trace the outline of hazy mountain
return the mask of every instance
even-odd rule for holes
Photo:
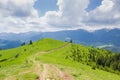
[[[30,40],[35,41],[40,39],[41,38],[41,34],[36,32],[29,32],[27,33],[21,33],[17,34],[13,33],[0,33],[0,49],[5,49],[14,48],[19,46],[24,42],[28,43]]]
[[[27,32],[25,33],[17,33],[19,34],[13,33],[0,33],[0,39],[9,40],[19,40],[23,42],[27,42],[27,41],[31,40],[35,41],[40,39],[41,37],[41,33],[39,32]]]
[[[64,31],[54,32],[50,33],[52,32],[44,33],[43,36],[45,37],[52,38],[56,39],[65,40],[66,37],[70,37],[75,43],[78,43],[90,46],[91,45],[93,45],[97,47],[99,46],[108,45],[112,45],[112,47],[104,47],[104,49],[108,49],[114,51],[120,52],[120,42],[119,44],[120,38],[120,29],[114,29],[110,30],[104,29],[100,29],[102,30],[93,31],[95,32],[90,32],[83,30],[74,30]]]
[[[94,32],[90,32],[83,30],[76,30],[64,31],[54,32],[44,33],[43,35],[44,37],[48,37],[62,40],[65,40],[66,37],[68,37],[72,38],[75,42],[80,43],[82,43],[88,45],[95,44],[93,45],[108,44],[112,44],[118,46],[120,46],[120,43],[118,43],[120,40],[120,30],[119,29],[115,29],[111,30],[101,29],[103,30],[98,30]]]
[[[120,48],[120,42],[119,44],[120,38],[120,29],[113,29],[111,30],[103,29],[92,32],[90,32],[83,30],[79,29],[81,30],[67,30],[63,31],[51,32],[33,32],[21,33],[17,34],[13,33],[0,33],[0,39],[9,40],[19,40],[23,42],[23,41],[28,42],[29,40],[33,40],[34,41],[38,40],[42,38],[51,38],[66,41],[64,40],[68,37],[72,39],[73,41],[73,42],[82,44],[90,46],[91,45],[93,45],[97,47],[105,45],[112,45],[112,47],[109,47],[109,48],[105,46],[104,48],[110,49],[111,50],[116,51],[115,49],[117,48],[117,52],[118,51],[120,51],[119,46]]]
[[[22,42],[18,40],[15,41],[14,39],[13,41],[0,39],[0,49],[5,49],[14,48],[20,46]]]

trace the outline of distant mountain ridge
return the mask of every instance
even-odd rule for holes
[[[39,32],[28,32],[24,33],[0,33],[0,39],[7,40],[19,40],[25,42],[30,41],[28,40],[32,40],[35,41],[40,39],[41,37],[41,33]]]
[[[113,45],[110,49],[109,47],[110,50],[114,51],[113,49],[117,47],[117,50],[120,51],[119,46],[120,48],[120,42],[119,44],[120,38],[120,29],[116,29],[118,28],[114,29],[110,29],[112,30],[105,29],[97,30],[93,32],[89,32],[85,30],[80,29],[78,30],[66,30],[62,31],[50,32],[33,32],[21,33],[17,34],[13,33],[0,33],[0,39],[7,40],[19,40],[23,42],[28,42],[30,40],[34,41],[38,40],[42,38],[51,38],[60,40],[65,41],[66,38],[68,37],[72,39],[74,41],[72,42],[83,44],[88,46],[93,45],[97,47],[105,45]],[[114,48],[111,48],[113,47],[114,45]]]
[[[21,45],[23,42],[28,43],[30,40],[35,41],[40,39],[41,38],[39,34],[38,36],[39,33],[36,34],[36,32],[28,32],[26,33],[22,33],[18,34],[14,33],[0,33],[0,49],[6,49],[13,48],[21,46]]]
[[[13,41],[9,40],[6,40],[0,39],[0,49],[4,49],[15,48],[20,46],[22,42],[18,40],[11,40]]]
[[[93,46],[97,47],[105,45],[112,45],[112,46],[108,48],[108,46],[106,46],[102,49],[108,49],[112,51],[120,52],[120,42],[119,44],[120,38],[120,29],[114,29],[110,30],[104,29],[100,29],[102,30],[93,31],[95,32],[90,32],[83,30],[76,30],[62,31],[49,33],[48,31],[48,33],[44,33],[43,36],[45,37],[52,38],[56,39],[65,40],[66,37],[71,37],[69,38],[73,39],[74,42],[77,43],[83,44],[88,46],[95,45]]]

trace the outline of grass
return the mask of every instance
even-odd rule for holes
[[[24,74],[17,76],[18,80],[33,80],[37,79],[38,76],[35,74],[31,73],[27,73],[25,74]]]
[[[27,58],[32,55],[33,55],[38,52],[52,49],[63,45],[64,44],[66,43],[62,42],[61,43],[58,41],[50,39],[43,39],[41,40],[40,40],[36,42],[31,45],[28,45],[22,46],[18,48],[13,49],[5,50],[0,51],[0,53],[2,56],[1,55],[0,60],[7,59],[6,61],[2,62],[0,62],[0,66],[3,67],[8,66],[14,64],[19,64],[26,63]],[[18,58],[15,58],[16,53],[17,54],[19,55]]]
[[[0,80],[8,79],[11,80],[37,80],[35,79],[39,76],[38,75],[35,71],[35,65],[32,60],[33,56],[39,52],[41,52],[53,49],[64,45],[65,44],[67,43],[51,39],[43,39],[36,42],[35,42],[31,45],[27,45],[12,49],[0,51],[0,56],[0,60],[4,59],[8,59],[6,61],[0,62]],[[35,57],[35,60],[42,64],[51,64],[56,66],[60,69],[72,75],[75,79],[76,80],[120,80],[120,76],[116,74],[112,73],[97,69],[93,70],[91,67],[81,63],[79,63],[69,59],[66,59],[66,56],[70,54],[71,45],[69,45],[67,46],[54,51],[42,54],[37,55],[37,57]],[[90,48],[85,46],[79,45],[79,47],[84,53],[85,51],[87,55],[88,54],[87,49]],[[16,57],[14,56],[19,55]],[[42,67],[41,68],[42,70]]]
[[[0,55],[3,55],[1,56],[0,56],[0,60],[7,59],[6,61],[0,62],[0,73],[1,77],[0,75],[0,80],[5,80],[2,78],[8,77],[12,75],[13,75],[17,77],[17,74],[22,71],[29,69],[34,70],[33,66],[34,64],[28,60],[30,56],[31,56],[38,52],[43,51],[49,50],[63,45],[66,43],[62,42],[60,44],[60,41],[53,40],[51,39],[43,39],[41,40],[40,40],[36,42],[35,42],[31,45],[27,45],[23,46],[13,49],[4,50],[0,51]],[[16,54],[18,54],[20,55],[16,58],[15,59]],[[24,80],[23,78],[22,80]]]
[[[85,65],[81,63],[75,62],[71,60],[65,59],[66,55],[71,54],[67,52],[70,50],[70,46],[65,48],[64,48],[51,53],[39,55],[37,58],[37,60],[41,61],[40,62],[52,64],[57,65],[61,68],[65,70],[71,74],[76,80],[120,80],[120,76],[115,74],[111,73],[101,70],[98,69],[94,70],[89,66]]]

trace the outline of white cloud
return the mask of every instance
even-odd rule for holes
[[[114,5],[113,1],[109,0],[103,0],[102,3],[102,5],[98,7],[99,10],[104,13],[105,12],[111,11]]]
[[[37,31],[52,31],[68,29],[81,29],[94,30],[104,28],[110,28],[108,29],[115,28],[120,28],[120,4],[120,0],[103,0],[101,5],[99,6],[95,9],[89,12],[85,11],[88,6],[90,2],[89,0],[58,0],[57,6],[58,4],[59,10],[57,11],[50,11],[46,12],[45,16],[39,17],[37,10],[33,7],[35,3],[36,0],[22,0],[24,1],[18,0],[3,0],[1,1],[0,2],[0,32],[18,32]]]
[[[103,25],[105,29],[106,27],[104,26],[108,26],[111,27],[112,26],[114,28],[120,28],[120,13],[119,15],[120,11],[120,4],[119,6],[120,2],[119,0],[103,0],[101,5],[94,10],[92,11],[87,15],[85,21],[84,19],[85,23],[87,23],[89,25],[97,25],[99,27],[103,27]]]
[[[35,0],[22,0],[24,1],[18,0],[2,0],[4,1],[0,1],[0,32],[24,32],[33,30],[36,28],[30,28],[35,25],[30,25],[29,21],[31,20],[36,19],[36,22],[39,17],[39,14],[38,16],[37,10],[34,9],[33,6],[35,2]]]
[[[9,16],[22,17],[33,16],[37,16],[37,14],[34,8],[33,9],[34,1],[35,0],[22,0],[24,1],[18,0],[3,0],[1,1],[0,2],[0,13],[1,11],[0,15],[3,16],[8,17]]]
[[[53,11],[47,12],[45,16],[43,16],[47,19],[45,20],[46,22],[47,23],[53,27],[53,26],[56,27],[60,27],[66,29],[78,29],[78,28],[82,29],[91,30],[95,30],[105,28],[111,29],[116,28],[120,28],[120,10],[119,8],[120,4],[119,6],[120,1],[118,0],[103,0],[100,6],[99,6],[94,10],[93,10],[90,12],[86,12],[86,10],[84,10],[88,7],[89,1],[90,0],[79,1],[81,0],[58,0],[59,11]]]
[[[89,3],[89,0],[83,0],[85,1],[77,0],[58,0],[58,1],[57,5],[59,6],[59,10],[57,11],[49,11],[45,14],[44,18],[45,18],[47,23],[52,26],[65,28],[68,29],[66,28],[80,27],[82,23],[81,22],[83,18],[87,13],[85,10],[87,7]]]

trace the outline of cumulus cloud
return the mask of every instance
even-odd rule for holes
[[[95,9],[89,12],[86,11],[86,9],[88,6],[90,2],[89,0],[79,1],[81,0],[58,0],[59,11],[51,11],[47,12],[45,16],[44,16],[46,19],[46,23],[47,23],[53,27],[53,26],[55,27],[59,27],[67,29],[78,29],[95,30],[105,28],[111,29],[116,28],[120,28],[120,10],[119,6],[120,2],[119,0],[103,0],[100,6],[99,6]]]
[[[86,11],[86,9],[90,3],[90,0],[58,0],[57,4],[59,9],[56,11],[50,11],[46,12],[44,16],[39,17],[39,15],[37,11],[33,6],[34,6],[36,0],[22,0],[24,1],[18,0],[4,0],[0,1],[0,32],[18,32],[37,31],[54,31],[58,30],[75,29],[81,29],[94,30],[104,28],[120,28],[120,4],[120,0],[102,0],[102,2],[100,6],[99,6],[95,9],[89,12]]]
[[[111,11],[114,5],[114,3],[110,0],[104,0],[103,2],[102,0],[102,5],[98,7],[98,11],[99,10],[104,13],[105,12],[107,12]]]
[[[0,15],[3,16],[7,16],[5,17],[9,16],[22,17],[33,16],[37,16],[37,13],[33,7],[34,3],[34,0],[22,0],[24,1],[18,0],[2,0],[4,1],[0,1],[0,13],[1,11]]]
[[[96,8],[96,9],[92,11],[87,15],[85,21],[84,19],[85,23],[88,23],[88,25],[97,25],[99,27],[103,27],[103,25],[105,29],[108,25],[109,26],[108,29],[109,27],[116,28],[120,28],[120,13],[119,15],[120,11],[120,7],[119,9],[120,5],[119,6],[120,2],[119,0],[103,0],[101,5]]]
[[[34,19],[36,19],[36,23],[37,22],[38,16],[39,16],[37,12],[38,11],[34,9],[33,6],[35,2],[35,0],[22,0],[24,1],[18,0],[2,0],[4,1],[0,1],[0,32],[22,32],[31,31],[32,29],[36,29],[34,28],[30,28],[34,26],[35,25],[30,25],[29,22],[30,21]]]
[[[44,16],[48,24],[52,25],[50,26],[63,27],[68,28],[80,26],[81,24],[81,22],[83,18],[87,12],[85,10],[87,7],[89,3],[89,0],[83,0],[85,1],[77,0],[58,0],[58,1],[57,5],[59,6],[59,10],[57,11],[49,11],[44,15],[46,16]]]

